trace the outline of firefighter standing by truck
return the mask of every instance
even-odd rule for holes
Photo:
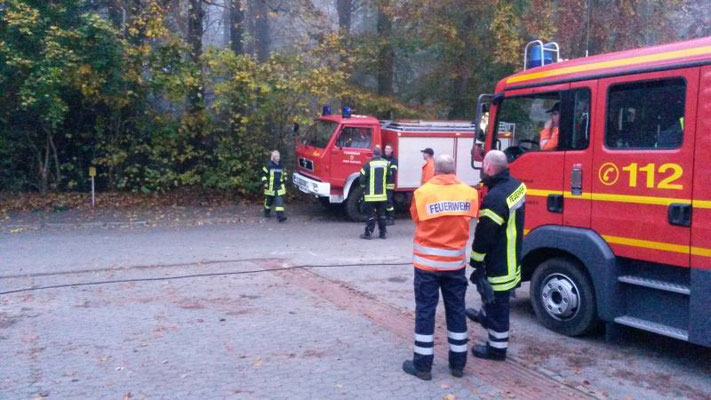
[[[526,186],[514,178],[509,173],[506,155],[502,151],[492,150],[486,154],[483,162],[481,175],[483,184],[487,186],[488,192],[481,205],[481,209],[470,256],[470,265],[474,270],[469,278],[475,285],[482,298],[483,308],[478,311],[470,308],[466,310],[466,315],[487,330],[488,339],[485,345],[477,345],[472,348],[473,355],[480,358],[503,361],[506,357],[509,334],[510,291],[519,286],[521,278],[520,262],[525,208]]]
[[[386,214],[387,225],[394,225],[394,210],[393,195],[395,187],[396,177],[398,170],[398,160],[394,157],[393,152],[392,146],[389,144],[387,144],[384,149],[384,159],[389,162],[389,168],[391,175],[391,182],[388,183],[386,187],[387,191],[387,195]]]
[[[376,218],[379,232],[379,238],[386,239],[386,220],[385,211],[387,200],[387,184],[393,181],[388,162],[382,158],[381,148],[377,145],[373,151],[373,158],[368,162],[364,164],[360,171],[360,184],[364,189],[364,199],[365,212],[367,216],[366,223],[365,232],[359,236],[363,239],[371,239],[375,228]]]
[[[467,355],[467,331],[465,311],[465,295],[468,283],[465,274],[467,259],[467,246],[470,230],[470,221],[477,215],[478,195],[476,190],[458,180],[456,176],[454,159],[448,155],[439,155],[435,163],[436,176],[415,191],[410,210],[416,229],[413,250],[413,264],[415,268],[414,285],[416,305],[415,339],[413,360],[405,360],[402,367],[405,372],[424,380],[430,380],[434,351],[435,314],[441,291],[446,313],[449,349],[449,366],[451,374],[456,377],[462,377]]]
[[[286,172],[280,161],[280,153],[275,149],[271,154],[271,159],[263,169],[261,179],[263,183],[265,196],[264,209],[264,216],[270,219],[272,206],[276,212],[277,218],[279,222],[284,222],[287,218],[284,214],[284,198],[286,191],[285,183],[286,181]]]

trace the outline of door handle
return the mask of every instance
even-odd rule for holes
[[[577,196],[583,194],[582,185],[582,164],[574,164],[571,173],[571,193]]]
[[[563,194],[549,194],[547,197],[547,208],[549,212],[556,213],[563,213]]]
[[[690,204],[677,203],[673,203],[669,205],[668,212],[668,220],[669,224],[679,226],[685,226],[687,227],[691,225],[691,218],[692,208]]]

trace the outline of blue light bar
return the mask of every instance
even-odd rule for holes
[[[350,118],[351,116],[351,108],[347,106],[344,106],[342,112],[342,117],[345,118]]]
[[[326,116],[331,115],[331,109],[330,105],[324,105],[323,108],[322,112],[322,116]]]

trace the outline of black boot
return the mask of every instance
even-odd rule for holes
[[[360,235],[359,237],[362,239],[368,240],[372,239],[371,233],[367,231],[366,232]]]
[[[281,214],[282,215],[277,215],[278,221],[279,222],[283,222],[288,219],[287,218],[285,215]]]
[[[382,239],[386,239],[387,237],[387,236],[386,232],[382,231],[380,231],[379,234],[379,238]]]
[[[402,366],[403,371],[418,378],[429,382],[432,378],[431,371],[418,371],[415,366],[412,360],[405,360]]]
[[[473,308],[466,308],[465,313],[468,318],[472,321],[476,323],[481,323],[481,321],[479,317],[480,313],[480,311]]]
[[[472,353],[475,357],[485,359],[499,361],[505,361],[506,357],[506,353],[499,354],[495,353],[486,345],[475,345],[472,349]]]

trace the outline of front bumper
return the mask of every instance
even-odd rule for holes
[[[292,175],[292,179],[295,186],[301,191],[305,193],[312,194],[322,197],[330,197],[330,183],[318,181],[312,178],[306,176],[297,172]]]

